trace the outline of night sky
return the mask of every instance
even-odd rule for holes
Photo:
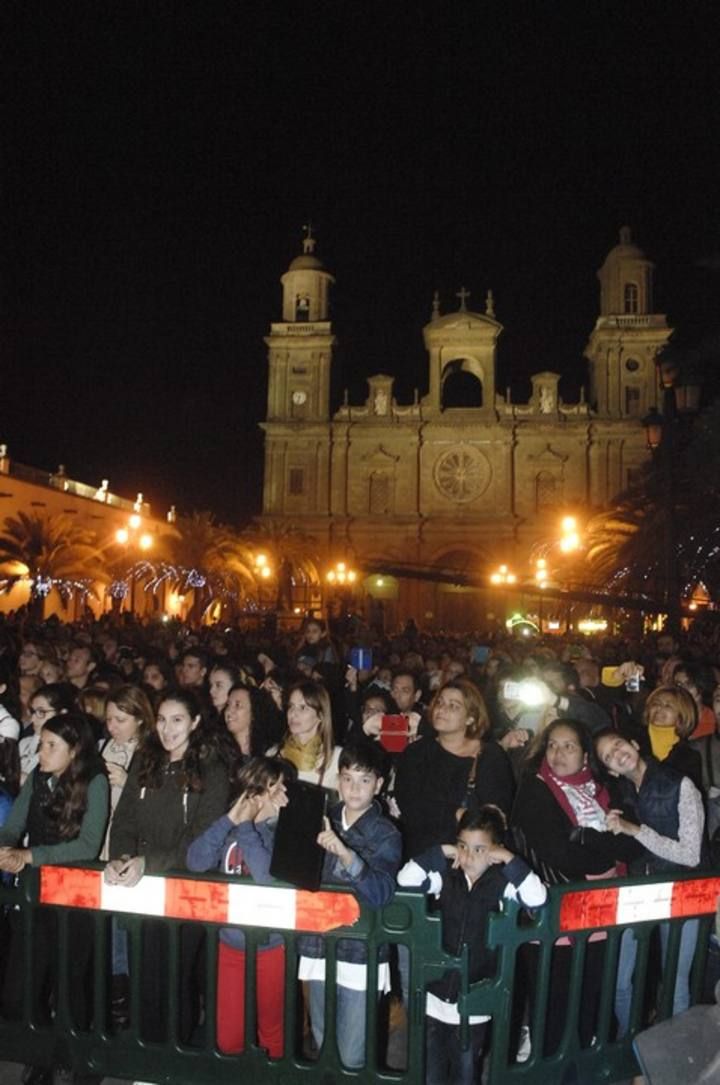
[[[597,270],[625,221],[658,267],[656,304],[692,343],[717,333],[720,322],[719,94],[717,6],[709,3],[425,3],[143,2],[16,2],[0,4],[2,186],[0,193],[0,435],[16,460],[50,470],[63,461],[70,476],[131,496],[141,489],[161,516],[171,500],[184,512],[210,507],[222,520],[241,524],[260,509],[266,349],[262,337],[280,313],[280,276],[300,249],[303,222],[315,223],[319,254],[337,279],[332,314],[340,345],[335,361],[334,398],[365,399],[365,376],[382,371],[396,375],[396,394],[403,402],[428,389],[421,333],[437,287],[446,312],[462,284],[472,291],[469,307],[484,308],[485,291],[493,287],[502,335],[498,386],[526,398],[530,373],[550,369],[566,374],[560,390],[573,397],[584,374],[582,350],[598,310]]]

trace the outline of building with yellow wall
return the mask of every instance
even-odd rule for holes
[[[69,478],[62,466],[50,474],[13,461],[5,445],[0,445],[0,531],[4,530],[5,520],[21,512],[30,517],[62,517],[66,523],[75,523],[92,532],[101,551],[116,560],[129,566],[145,553],[147,557],[158,552],[162,536],[173,530],[167,523],[152,517],[151,508],[140,493],[134,501],[120,497],[110,491],[108,481],[103,479],[97,487]],[[109,581],[93,583],[93,592],[87,595],[76,592],[71,599],[63,601],[55,587],[49,590],[45,603],[45,615],[58,614],[64,621],[79,618],[86,603],[97,616],[112,606]],[[13,563],[4,563],[0,568],[0,582],[14,585],[8,590],[0,591],[0,611],[7,612],[28,603],[31,586],[26,578],[14,580],[22,570]],[[159,600],[147,596],[138,584],[133,601],[135,612],[142,614],[151,612]],[[130,607],[130,587],[124,599],[116,598],[116,606]],[[127,540],[123,545],[117,542],[117,531],[127,532]],[[148,546],[139,546],[141,538]],[[168,602],[163,599],[163,610]]]
[[[331,409],[330,386],[335,336],[329,316],[329,291],[335,280],[315,253],[315,239],[310,235],[282,278],[282,319],[272,324],[267,338],[269,371],[265,445],[263,516],[292,521],[314,538],[324,559],[356,561],[364,570],[402,564],[483,573],[508,560],[525,571],[532,553],[556,532],[560,514],[569,510],[586,514],[604,505],[626,486],[648,455],[641,420],[659,399],[655,357],[671,335],[664,315],[653,312],[653,264],[642,254],[625,226],[599,271],[600,295],[599,314],[586,346],[590,385],[578,402],[565,403],[559,395],[559,373],[535,373],[529,401],[517,404],[496,389],[496,345],[503,330],[489,292],[481,312],[469,309],[464,288],[455,311],[442,313],[436,294],[431,319],[422,330],[427,356],[427,393],[406,404],[395,400],[392,374],[369,375],[366,401]],[[381,586],[370,576],[364,591],[384,601],[398,621],[411,615],[432,625],[463,626],[482,623],[488,608],[481,595],[413,579],[383,577]]]

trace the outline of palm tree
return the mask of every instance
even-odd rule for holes
[[[720,484],[713,466],[720,460],[720,403],[705,410],[689,431],[679,430],[669,449],[661,448],[653,460],[646,466],[637,482],[618,497],[611,508],[595,516],[587,525],[586,534],[588,570],[594,583],[610,588],[632,590],[660,600],[686,592],[691,585],[703,581],[711,591],[720,587]]]
[[[193,590],[191,619],[197,622],[213,603],[220,600],[234,605],[254,592],[256,584],[251,557],[234,531],[216,522],[211,512],[194,512],[188,517],[179,517],[176,524],[178,537],[167,539],[172,561],[157,569],[157,574],[167,576],[181,594]]]
[[[278,519],[264,518],[255,521],[251,527],[241,535],[242,540],[254,550],[268,553],[273,567],[277,572],[276,610],[291,609],[295,598],[294,588],[301,586],[303,601],[307,608],[308,598],[319,590],[320,582],[319,562],[314,539],[289,521]]]
[[[24,579],[29,579],[31,588],[30,608],[35,618],[42,620],[46,596],[53,587],[57,589],[64,603],[77,591],[95,594],[92,590],[92,581],[106,579],[106,574],[103,559],[95,534],[64,515],[28,514],[20,512],[15,516],[5,518],[0,540],[0,563],[12,562],[24,566],[27,571],[12,573],[5,577],[6,588]]]

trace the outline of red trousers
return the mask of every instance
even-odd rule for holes
[[[268,949],[258,950],[256,960],[256,988],[257,1022],[259,1046],[266,1049],[272,1058],[282,1058],[284,1042],[284,1020],[285,952],[284,944]],[[217,1040],[219,1049],[224,1053],[232,1054],[242,1052],[244,1048],[245,1016],[245,951],[231,947],[221,941],[219,945],[217,1004]]]

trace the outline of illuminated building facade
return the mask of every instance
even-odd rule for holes
[[[641,419],[659,402],[655,357],[671,334],[664,315],[653,312],[653,264],[642,254],[625,226],[599,271],[600,312],[585,349],[589,370],[589,391],[574,403],[564,403],[559,394],[559,373],[535,373],[529,401],[517,404],[496,389],[496,350],[501,328],[490,291],[480,312],[469,309],[467,290],[459,291],[456,311],[442,313],[437,295],[423,336],[428,358],[427,393],[404,405],[395,399],[392,376],[381,372],[369,377],[366,401],[331,409],[330,386],[335,337],[329,315],[329,290],[335,280],[315,254],[315,239],[310,235],[282,278],[282,320],[273,323],[267,337],[269,373],[265,444],[263,515],[293,522],[314,538],[328,562],[344,556],[366,567],[401,564],[481,572],[504,560],[526,565],[534,545],[554,534],[561,512],[598,509],[624,488],[648,456]],[[364,590],[390,604],[397,619],[411,615],[437,625],[465,627],[482,621],[477,595],[415,580],[385,578],[380,590],[370,576]]]

